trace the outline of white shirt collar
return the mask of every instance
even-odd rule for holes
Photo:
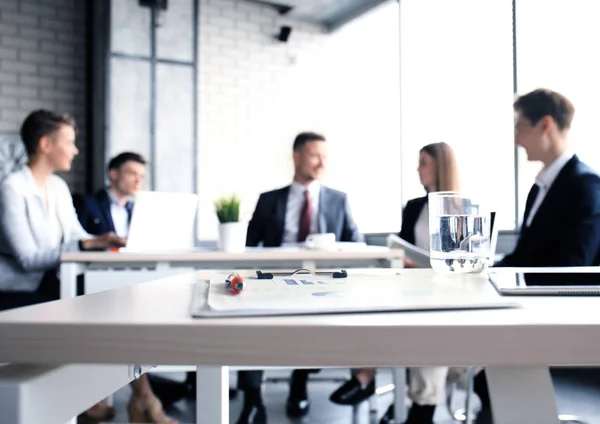
[[[567,163],[574,155],[572,152],[565,152],[557,158],[545,169],[541,171],[538,175],[536,179],[536,184],[548,190],[556,179],[558,175]]]
[[[106,188],[106,191],[108,195],[110,202],[115,205],[120,206],[117,198],[110,188]],[[130,202],[134,199],[131,197],[127,197],[126,202]]]
[[[321,184],[318,180],[314,180],[307,186],[305,186],[301,184],[296,181],[293,181],[291,185],[291,190],[297,193],[303,193],[307,189],[312,197],[314,197],[318,195],[320,191]]]

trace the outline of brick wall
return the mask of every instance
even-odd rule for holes
[[[63,176],[73,190],[81,191],[85,190],[85,144],[86,126],[85,117],[86,65],[85,42],[86,32],[85,1],[79,0],[0,0],[0,133],[10,133],[17,132],[22,121],[29,112],[38,108],[44,108],[59,112],[65,112],[74,116],[80,130],[78,141],[80,152],[71,171]]]

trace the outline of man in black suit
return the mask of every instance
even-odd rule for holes
[[[568,150],[568,135],[574,113],[574,106],[566,97],[550,90],[538,89],[518,98],[514,104],[516,116],[515,131],[515,143],[524,148],[530,161],[541,161],[544,166],[528,196],[519,238],[515,250],[494,266],[527,267],[589,266],[600,264],[600,176]],[[490,423],[491,419],[485,374],[481,371],[475,379],[475,390],[482,399],[483,407],[476,424]]]
[[[293,145],[293,157],[295,169],[294,179],[291,185],[261,194],[247,231],[247,246],[279,247],[284,243],[293,243],[304,242],[309,233],[334,233],[337,241],[357,242],[364,240],[352,217],[346,193],[323,186],[319,181],[325,169],[326,163],[326,140],[322,135],[311,133],[301,133],[296,138]],[[239,371],[238,376],[238,386],[244,393],[244,407],[237,424],[258,423],[266,423],[266,413],[260,391],[263,371]],[[290,391],[286,407],[287,415],[294,419],[305,416],[309,412],[310,401],[307,394],[308,374],[319,370],[294,370],[290,383]]]
[[[600,265],[600,176],[567,148],[567,137],[575,109],[570,101],[560,94],[547,90],[536,90],[519,98],[515,103],[517,118],[515,132],[515,142],[526,150],[529,161],[541,161],[544,166],[528,196],[519,239],[515,250],[495,266],[538,266],[543,267]]]

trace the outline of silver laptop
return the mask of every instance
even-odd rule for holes
[[[121,250],[136,252],[181,251],[190,250],[195,247],[196,234],[195,227],[198,203],[198,198],[197,194],[181,193],[149,192],[141,192],[136,195],[128,236],[126,248]]]
[[[542,295],[565,296],[600,296],[600,267],[596,273],[591,267],[575,268],[570,269],[564,268],[557,268],[556,272],[549,272],[550,268],[542,268],[538,270],[528,268],[526,272],[521,272],[511,269],[493,268],[489,270],[489,280],[500,294],[510,296],[531,296]]]

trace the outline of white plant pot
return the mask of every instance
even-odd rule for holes
[[[219,224],[219,232],[218,249],[226,252],[237,253],[244,252],[247,232],[247,223],[239,222],[232,222],[228,223],[223,223]]]

